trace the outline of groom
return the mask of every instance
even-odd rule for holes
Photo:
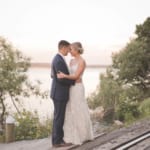
[[[57,73],[60,71],[66,74],[70,74],[69,73],[65,60],[64,56],[68,56],[67,55],[70,50],[70,44],[68,41],[62,40],[58,43],[58,53],[54,58],[51,65],[51,73],[52,81],[51,92],[50,97],[52,98],[54,105],[54,115],[52,133],[52,143],[54,147],[69,146],[69,144],[64,142],[63,139],[64,134],[63,129],[63,127],[65,115],[66,106],[67,102],[69,99],[69,90],[70,86],[74,84],[75,81],[74,80],[62,79],[58,79],[57,77]]]

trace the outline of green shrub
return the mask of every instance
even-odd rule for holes
[[[43,122],[41,123],[39,118],[37,112],[31,113],[33,112],[26,111],[24,110],[21,115],[21,117],[18,115],[17,114],[15,118],[17,122],[15,129],[15,136],[16,140],[24,140],[37,139],[47,137],[49,136],[51,131],[52,125],[52,121],[49,119],[43,120]]]
[[[88,105],[90,109],[94,109],[99,106],[101,105],[100,96],[96,93],[98,91],[96,91],[92,93],[91,94],[91,95],[87,97]]]
[[[141,115],[141,116],[145,116],[145,117],[150,115],[150,98],[148,98],[143,101],[141,103],[138,109],[140,111]]]
[[[140,100],[143,94],[140,91],[137,87],[133,86],[129,87],[128,88],[123,90],[119,97],[119,101],[118,101],[119,103],[117,104],[116,113],[117,119],[121,120],[122,121],[128,121],[132,120],[131,121],[136,118],[139,117],[140,113],[138,109],[139,103],[140,105]]]
[[[130,100],[126,100],[122,102],[119,104],[119,107],[116,113],[117,119],[121,120],[122,121],[128,121],[133,120],[133,119],[138,117],[139,115],[138,106],[138,102],[133,102]]]

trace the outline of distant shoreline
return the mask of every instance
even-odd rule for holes
[[[51,67],[50,63],[31,63],[31,68],[50,68]],[[87,65],[88,68],[105,68],[109,66],[110,65]]]

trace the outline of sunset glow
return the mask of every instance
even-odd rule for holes
[[[106,0],[38,0],[1,0],[0,11],[0,16],[1,20],[0,27],[0,36],[7,38],[10,42],[24,53],[32,58],[32,61],[37,62],[49,62],[53,56],[57,51],[57,44],[59,40],[64,39],[70,42],[79,41],[83,44],[85,51],[84,56],[89,64],[111,64],[111,56],[112,52],[118,51],[134,36],[134,32],[137,24],[141,24],[150,14],[150,10],[149,8],[150,4],[150,0],[112,0],[114,1]]]

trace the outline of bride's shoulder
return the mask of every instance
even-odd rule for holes
[[[80,60],[81,62],[85,62],[85,59],[82,57],[80,57]]]
[[[82,56],[79,61],[79,63],[86,65],[86,62],[84,58]]]

